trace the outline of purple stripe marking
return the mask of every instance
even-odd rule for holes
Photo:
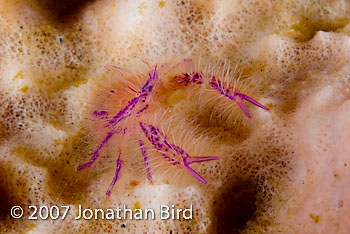
[[[153,69],[153,72],[149,74],[149,78],[144,85],[139,93],[139,95],[128,102],[127,106],[126,106],[113,117],[105,127],[108,127],[112,125],[116,125],[121,121],[124,119],[128,118],[132,113],[132,111],[138,103],[140,99],[142,99],[146,100],[149,95],[152,91],[153,90],[153,86],[157,85],[159,81],[158,75],[156,69]]]
[[[146,146],[145,146],[143,141],[140,138],[139,143],[140,147],[142,154],[142,155],[144,159],[144,163],[146,170],[148,180],[152,183],[152,178],[149,166],[148,158],[147,153]]]
[[[122,165],[123,161],[122,163],[121,156],[121,151],[119,148],[119,155],[117,160],[116,161],[116,168],[115,175],[110,185],[108,191],[107,189],[106,196],[108,197],[110,196],[113,188],[115,184],[119,178],[120,172]]]
[[[189,166],[190,164],[200,162],[215,160],[219,160],[219,157],[198,157],[200,156],[191,157],[181,148],[173,144],[169,144],[166,139],[166,136],[157,128],[152,125],[148,125],[141,122],[139,124],[142,130],[148,139],[155,148],[163,157],[167,161],[173,165],[181,165],[185,166],[189,173],[201,182],[206,184],[207,182],[196,172]],[[172,153],[170,151],[174,152],[174,157],[172,157]],[[182,161],[178,161],[181,157]],[[178,158],[175,155],[181,156]],[[163,152],[170,152],[167,154]]]
[[[104,145],[110,140],[113,135],[117,133],[117,131],[112,131],[107,134],[107,135],[102,141],[99,145],[97,149],[94,153],[92,157],[89,161],[89,162],[82,165],[78,166],[78,170],[81,170],[88,167],[91,167],[94,162],[96,161],[99,156],[99,152]]]
[[[234,93],[232,95],[229,90],[229,89],[225,87],[223,83],[219,80],[218,80],[213,76],[210,82],[209,83],[212,87],[218,91],[223,95],[232,100],[236,102],[236,103],[247,117],[250,118],[251,118],[251,116],[248,111],[245,105],[244,104],[243,100],[245,100],[259,107],[268,111],[269,111],[269,108],[268,108],[247,95],[234,91]]]

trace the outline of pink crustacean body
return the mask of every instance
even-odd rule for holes
[[[138,120],[138,117],[144,114],[151,104],[148,99],[154,98],[154,94],[159,87],[160,79],[156,65],[149,74],[147,80],[139,91],[134,95],[120,111],[110,118],[108,116],[108,112],[104,110],[93,110],[93,116],[99,118],[102,122],[102,129],[107,133],[101,141],[90,160],[86,163],[78,166],[78,170],[91,167],[100,155],[100,152],[113,137],[115,135],[120,133],[123,137],[128,131],[136,130],[140,128],[157,153],[161,155],[161,159],[167,166],[171,165],[186,171],[192,176],[204,184],[208,183],[202,176],[189,166],[193,163],[216,160],[220,157],[212,156],[207,157],[197,156],[191,156],[180,147],[169,142],[165,134],[153,125]],[[177,74],[167,75],[173,79],[177,84],[183,87],[193,85],[195,85],[206,90],[215,91],[235,102],[244,114],[250,119],[251,117],[243,101],[245,100],[265,110],[270,109],[250,97],[232,88],[223,81],[219,80],[213,74],[202,72],[194,71],[195,67],[191,59],[184,59],[169,70],[182,67]],[[135,134],[139,138],[138,143],[142,154],[148,180],[152,182],[151,168],[153,165],[150,161],[150,156],[147,148],[145,142],[141,139],[139,134]],[[120,177],[120,173],[123,163],[121,150],[119,147],[116,163],[116,168],[115,175],[106,193],[108,198],[111,194],[112,188]],[[132,118],[131,125],[122,126],[121,123]]]
[[[93,154],[90,160],[86,163],[78,166],[78,171],[86,168],[91,167],[98,158],[100,154],[101,149],[106,145],[115,134],[122,133],[128,130],[124,129],[118,126],[120,122],[134,115],[140,115],[144,110],[148,108],[147,100],[152,93],[155,89],[159,82],[159,79],[157,71],[157,66],[155,66],[150,74],[148,79],[140,91],[136,93],[134,98],[128,101],[127,105],[116,114],[112,119],[108,120],[106,125],[104,127],[110,130],[100,143],[98,147]],[[123,161],[122,161],[121,157],[122,153],[119,148],[119,154],[118,158],[116,162],[116,169],[115,176],[106,194],[109,198],[112,189],[119,177]],[[105,111],[97,111],[97,110],[92,113],[96,116],[103,116],[107,114]]]
[[[240,92],[234,88],[230,88],[226,83],[216,78],[213,74],[209,74],[197,72],[193,72],[189,73],[187,72],[180,75],[176,76],[176,79],[178,83],[186,86],[190,84],[198,85],[202,86],[203,84],[208,83],[210,87],[217,91],[221,94],[235,102],[239,107],[244,114],[250,119],[252,118],[245,105],[243,101],[245,100],[256,106],[268,111],[270,109],[252,98],[245,94]]]

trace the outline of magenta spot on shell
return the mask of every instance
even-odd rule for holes
[[[104,116],[108,114],[107,111],[99,111],[95,110],[93,113],[93,115],[97,117]]]
[[[195,84],[199,85],[203,84],[203,75],[200,73],[197,72],[193,73],[185,73],[175,77],[178,83],[188,86],[187,85],[191,84]]]
[[[140,114],[146,110],[149,106],[148,104],[136,113],[138,114],[136,115],[140,116]]]

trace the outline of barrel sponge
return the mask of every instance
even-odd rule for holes
[[[350,213],[348,184],[350,161],[349,136],[350,88],[350,3],[346,1],[207,0],[166,0],[162,1],[114,0],[89,1],[85,0],[58,1],[20,0],[16,1],[0,0],[0,217],[0,233],[264,233],[348,233]],[[104,147],[98,159],[90,168],[78,171],[77,167],[90,159],[104,136],[99,130],[105,128],[104,116],[93,116],[94,110],[99,111],[105,106],[115,114],[133,98],[154,69],[159,73],[161,83],[150,100],[152,106],[139,118],[163,130],[170,142],[177,145],[193,156],[217,156],[221,159],[192,166],[209,184],[179,177],[189,183],[176,183],[176,176],[159,174],[151,184],[148,180],[138,140],[148,141],[140,129],[134,128],[130,119],[127,126],[131,137],[125,139],[120,135]],[[267,107],[269,112],[246,103],[251,118],[231,118],[235,106],[224,96],[213,101],[206,98],[221,94],[206,95],[210,87],[193,83],[186,85],[178,79],[196,73],[214,74],[219,79],[230,73],[226,87],[232,88],[235,82],[249,84],[249,95]],[[90,209],[123,207],[124,203],[129,208],[151,208],[159,211],[160,205],[174,205],[178,208],[193,208],[193,219],[160,220],[158,213],[155,220],[115,219],[75,220],[80,205]],[[29,220],[30,206],[70,206],[66,219]],[[122,151],[123,169],[109,199],[105,194],[114,176],[118,150]],[[10,217],[10,208],[18,205],[24,207],[24,217],[16,219]],[[188,61],[194,62],[194,66],[181,66]]]

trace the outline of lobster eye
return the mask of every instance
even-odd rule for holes
[[[135,95],[135,97],[139,97],[140,96],[140,92],[137,92]]]

